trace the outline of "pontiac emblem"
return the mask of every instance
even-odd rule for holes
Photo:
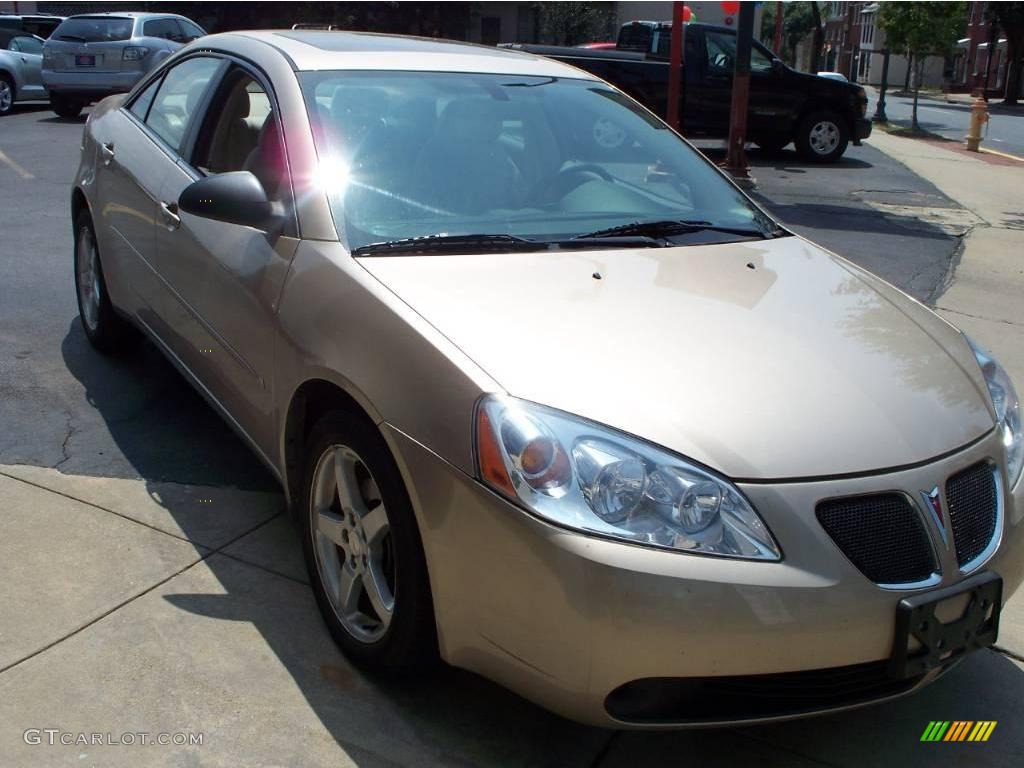
[[[921,496],[925,504],[925,508],[929,511],[941,535],[944,544],[948,547],[947,534],[940,496],[939,486],[935,486],[931,491],[920,491]]]

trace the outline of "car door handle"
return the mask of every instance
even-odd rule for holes
[[[162,201],[159,204],[162,217],[164,221],[164,225],[168,231],[174,231],[180,226],[181,220],[178,214],[178,203]]]
[[[107,143],[102,143],[100,146],[101,153],[103,158],[104,165],[109,165],[115,155],[114,144],[109,142]]]

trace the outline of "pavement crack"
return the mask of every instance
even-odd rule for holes
[[[69,411],[65,411],[66,422],[65,429],[65,435],[62,441],[61,448],[63,458],[49,468],[53,469],[57,469],[71,458],[69,443],[71,439],[79,430],[74,426],[73,414]]]

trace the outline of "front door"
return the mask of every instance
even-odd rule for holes
[[[157,228],[157,260],[177,300],[191,316],[188,347],[183,353],[188,366],[266,455],[273,455],[273,373],[276,302],[297,241],[278,232],[265,232],[254,228],[205,219],[177,210],[176,202],[184,189],[201,177],[215,173],[249,170],[257,175],[271,200],[290,211],[290,193],[282,161],[283,139],[270,97],[258,79],[236,66],[227,73],[210,99],[211,105],[198,128],[192,150],[165,179],[160,197],[162,209],[172,211]]]

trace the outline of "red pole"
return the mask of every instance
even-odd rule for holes
[[[669,125],[681,134],[682,130],[680,116],[681,86],[683,40],[683,30],[684,2],[673,2],[673,12],[670,51],[670,62],[668,95],[667,116]]]
[[[736,54],[733,80],[729,139],[727,151],[726,169],[736,180],[749,180],[748,168],[744,148],[746,137],[747,113],[750,77],[750,61],[752,44],[754,13],[754,5],[751,1],[741,4],[738,23]]]
[[[775,26],[773,48],[776,55],[781,59],[782,57],[782,48],[784,12],[784,7],[783,2],[776,2]]]

